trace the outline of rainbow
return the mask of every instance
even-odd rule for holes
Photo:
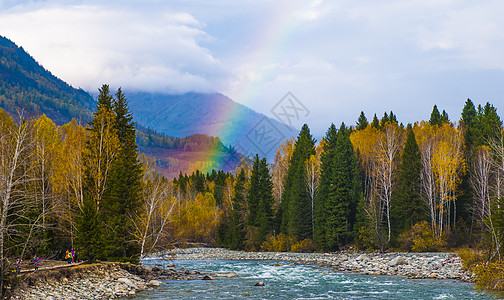
[[[264,97],[260,88],[261,84],[268,80],[271,75],[271,71],[278,61],[281,61],[282,55],[289,51],[290,47],[296,46],[288,44],[292,36],[301,25],[300,20],[299,12],[308,8],[309,4],[304,1],[283,1],[283,5],[278,5],[272,10],[267,12],[267,16],[263,26],[257,32],[252,44],[251,51],[242,55],[244,63],[246,62],[243,67],[242,75],[248,77],[245,84],[234,91],[230,91],[234,98],[245,105],[249,104],[259,97]],[[220,111],[216,116],[217,124],[211,131],[211,135],[218,137],[223,141],[230,140],[232,132],[229,128],[229,124],[230,120],[241,117],[236,105]],[[217,149],[212,149],[205,154],[201,159],[213,166],[222,167],[226,160]],[[275,97],[280,97],[284,95],[275,95]]]

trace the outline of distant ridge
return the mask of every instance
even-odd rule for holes
[[[234,101],[219,93],[199,93],[193,92],[176,95],[170,95],[157,93],[135,92],[127,92],[130,106],[138,123],[172,137],[184,137],[198,133],[219,137],[226,146],[231,147],[248,156],[252,156],[257,153],[271,160],[274,156],[277,144],[297,134],[298,130],[279,122],[275,119],[270,118]],[[267,142],[259,141],[254,130],[262,129],[274,133]]]

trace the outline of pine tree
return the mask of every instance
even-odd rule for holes
[[[140,198],[142,172],[141,165],[138,161],[138,151],[135,139],[135,125],[132,114],[127,105],[127,100],[119,88],[113,101],[113,109],[115,116],[115,120],[114,124],[118,136],[119,144],[119,150],[111,169],[106,196],[103,207],[103,219],[107,224],[107,256],[111,258],[119,258],[123,260],[135,259],[139,253],[138,245],[134,243],[134,216],[141,204],[141,196]]]
[[[425,219],[425,214],[426,208],[420,196],[420,188],[421,181],[420,177],[421,171],[421,155],[411,124],[407,125],[407,137],[402,156],[402,160],[399,169],[397,189],[392,199],[392,212],[393,232],[395,238],[403,232],[409,229],[418,222]]]
[[[250,185],[247,196],[247,200],[249,215],[248,213],[247,223],[248,225],[257,227],[259,224],[259,217],[260,211],[259,206],[261,194],[260,195],[261,190],[261,186],[260,161],[259,157],[257,153],[253,161],[253,166],[250,179]]]
[[[398,123],[398,121],[396,116],[391,110],[388,118],[391,123]]]
[[[234,190],[234,195],[232,201],[233,206],[232,207],[230,227],[231,229],[231,235],[229,248],[237,250],[242,250],[244,245],[245,235],[245,225],[244,218],[245,220],[246,201],[245,197],[246,193],[245,185],[246,179],[245,170],[242,168],[236,179]]]
[[[350,139],[350,132],[343,122],[337,133],[334,153],[333,166],[333,172],[329,188],[329,193],[326,202],[326,237],[325,237],[327,249],[333,250],[337,250],[340,246],[345,244],[351,240],[352,236],[357,204],[360,193],[357,160]]]
[[[103,227],[100,217],[102,206],[106,196],[107,186],[112,166],[118,151],[119,146],[119,142],[115,125],[115,118],[114,114],[111,110],[111,96],[107,85],[102,86],[98,99],[97,108],[93,118],[90,122],[88,138],[83,155],[84,168],[83,191],[83,205],[80,210],[77,220],[77,243],[82,253],[86,253],[90,256],[82,257],[87,259],[104,258],[105,254],[102,249]]]
[[[279,216],[281,219],[281,231],[301,240],[309,238],[313,238],[311,203],[311,199],[307,189],[305,177],[306,171],[306,167],[305,162],[311,155],[315,154],[315,141],[311,135],[308,125],[304,124],[295,143],[295,149],[292,156],[286,179],[285,188],[282,198],[281,208]]]
[[[445,110],[443,110],[441,116],[441,123],[448,123],[450,122],[448,114]]]
[[[266,158],[262,158],[259,165],[260,177],[260,184],[261,188],[260,193],[261,196],[259,204],[259,212],[260,210],[258,229],[259,241],[263,242],[266,238],[268,234],[272,233],[273,229],[273,211],[272,207],[274,202],[273,193],[273,184],[269,173],[268,164]]]
[[[334,124],[332,124],[327,131],[324,139],[326,143],[324,144],[321,156],[321,168],[320,182],[317,195],[316,195],[314,207],[314,224],[315,222],[314,231],[314,242],[322,248],[326,248],[326,228],[327,230],[326,221],[327,216],[326,204],[333,187],[334,162],[336,154],[337,130]]]
[[[363,111],[362,110],[357,122],[356,130],[361,130],[365,129],[368,125],[369,124],[365,115]]]
[[[372,121],[371,126],[376,129],[380,129],[380,122],[376,115],[375,113]]]
[[[387,113],[388,112],[384,112],[384,114],[381,120],[380,121],[380,128],[383,128],[389,121],[390,123],[390,119]]]
[[[441,125],[442,123],[442,121],[441,116],[437,107],[437,105],[434,105],[433,109],[430,116],[429,123],[429,124],[433,126],[436,125]]]
[[[265,158],[259,159],[259,155],[256,155],[253,162],[253,167],[250,182],[250,186],[247,197],[248,209],[249,213],[247,222],[249,226],[257,227],[257,235],[255,239],[259,244],[263,242],[268,234],[273,231],[273,212],[272,208],[273,202],[273,185],[270,176],[267,162]]]

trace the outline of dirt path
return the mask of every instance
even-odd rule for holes
[[[85,262],[82,261],[77,263],[68,264],[67,262],[56,261],[52,261],[44,262],[43,260],[42,264],[43,265],[38,268],[38,271],[50,270],[54,269],[63,268],[67,268],[79,265]],[[34,272],[35,270],[32,264],[30,268],[23,268],[20,273],[23,273]],[[45,267],[44,264],[49,264]]]

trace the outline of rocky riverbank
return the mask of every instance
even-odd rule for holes
[[[113,299],[121,297],[134,295],[139,291],[156,287],[163,283],[157,279],[174,280],[179,280],[196,279],[196,277],[189,274],[179,272],[173,269],[162,269],[155,267],[140,266],[131,264],[113,263],[101,263],[97,264],[86,264],[63,269],[49,270],[41,270],[21,276],[18,285],[14,290],[11,299],[23,299],[27,300],[36,299],[45,299],[49,300],[56,299]],[[196,271],[191,273],[198,274]]]
[[[158,254],[165,260],[200,260],[205,259],[228,260],[267,260],[286,261],[297,263],[315,264],[332,268],[336,271],[348,271],[371,275],[398,275],[412,278],[455,279],[463,281],[471,281],[472,273],[463,270],[460,257],[454,253],[403,253],[399,252],[387,253],[354,253],[350,252],[328,253],[317,253],[251,252],[235,251],[219,248],[190,248],[188,249],[175,249]]]

